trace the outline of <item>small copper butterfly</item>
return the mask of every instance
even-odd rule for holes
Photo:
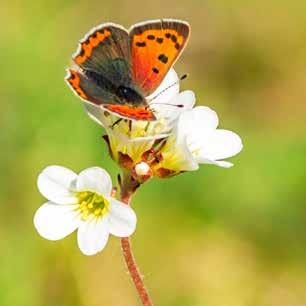
[[[74,92],[85,101],[99,106],[124,118],[136,120],[143,120],[152,121],[156,119],[145,98],[155,91],[182,52],[188,40],[191,28],[187,22],[171,19],[164,19],[160,20],[153,20],[136,24],[128,30],[118,24],[106,23],[92,29],[80,42],[78,50],[73,56],[73,60],[77,66],[77,69],[69,69],[66,80]]]

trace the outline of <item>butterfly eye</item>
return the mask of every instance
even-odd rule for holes
[[[116,94],[118,98],[128,102],[135,103],[135,104],[140,103],[144,101],[144,98],[138,92],[131,88],[123,86],[119,86],[116,91]]]

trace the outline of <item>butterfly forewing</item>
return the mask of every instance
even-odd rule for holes
[[[131,68],[130,62],[130,50],[128,38],[128,33],[122,26],[113,24],[107,23],[91,30],[80,42],[78,50],[74,55],[73,59],[77,65],[83,69],[93,71],[102,75],[106,78],[115,83],[126,83],[131,82],[131,76],[130,72]]]
[[[66,79],[73,91],[80,97],[84,100],[91,102],[98,105],[112,103],[114,102],[116,97],[109,91],[102,87],[98,85],[81,72],[75,70],[69,69],[67,74]]]
[[[135,83],[142,89],[145,96],[147,96],[154,92],[160,84],[169,70],[173,65],[183,50],[188,40],[190,32],[190,26],[185,22],[177,20],[167,19],[151,21],[134,25],[130,31],[130,38],[132,62],[132,76]]]

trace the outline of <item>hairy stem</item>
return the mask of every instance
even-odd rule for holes
[[[121,241],[121,245],[125,261],[131,277],[133,281],[143,306],[152,306],[153,304],[146,289],[141,275],[134,257],[131,248],[131,244],[129,238],[122,238]]]
[[[154,306],[149,296],[147,289],[145,288],[142,276],[139,270],[132,251],[130,240],[127,236],[126,238],[121,238],[121,245],[123,254],[128,270],[133,281],[143,306]],[[121,184],[121,200],[128,205],[130,204],[131,197],[139,185],[135,183],[126,172],[123,176]]]

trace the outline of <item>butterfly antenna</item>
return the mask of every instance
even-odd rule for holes
[[[177,104],[163,103],[149,103],[151,104],[146,107],[147,108],[148,108],[152,105],[165,105],[172,106],[180,108],[182,108],[185,106],[182,104]],[[153,111],[152,108],[151,111]]]
[[[180,83],[178,82],[185,80],[187,78],[188,74],[185,74],[181,76],[178,81],[175,82],[164,89],[149,100],[149,102],[153,101],[155,99],[165,92],[169,89],[178,84]]]

